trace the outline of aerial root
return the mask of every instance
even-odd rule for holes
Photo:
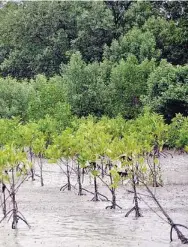
[[[94,196],[91,200],[92,201],[101,201],[97,198],[99,197]]]
[[[100,199],[103,201],[110,201],[106,196],[98,192],[99,196],[106,198],[104,199]]]
[[[12,208],[9,212],[8,210],[8,214],[7,212],[6,215],[0,220],[0,224],[13,210]]]
[[[67,183],[61,187],[60,190],[61,191],[65,191],[66,187],[69,191],[71,189],[68,189],[69,187],[68,183]],[[70,187],[75,189],[76,190],[77,190],[76,187],[71,184],[70,183]]]
[[[30,178],[32,178],[32,182],[33,181],[37,180],[31,176],[33,175],[31,175],[27,178],[27,182]],[[36,174],[35,176],[37,176]],[[39,175],[39,177],[40,177],[40,176]]]
[[[94,195],[94,193],[86,189],[83,188],[81,189],[89,193]]]
[[[98,192],[97,191],[97,196],[98,194],[101,198],[102,197],[106,199],[101,199],[102,202],[103,201],[110,201],[106,196]],[[84,188],[81,189],[93,195],[94,195],[96,194],[95,193],[88,190]],[[94,197],[90,200],[93,201],[100,201],[100,200],[96,200],[95,196],[96,197],[95,195]]]
[[[17,219],[19,219],[23,221],[30,229],[31,227],[23,216],[23,219],[21,216],[17,215]]]
[[[25,218],[22,213],[18,211],[18,214],[16,216],[16,224],[17,224],[19,219],[22,220],[30,229],[30,226]],[[13,214],[13,209],[12,209],[0,220],[0,224],[3,220],[5,220],[8,215],[10,214],[9,219],[8,217],[8,222],[9,222]],[[16,229],[15,223],[13,220],[12,225],[12,229]]]
[[[125,217],[128,217],[131,212],[135,211],[135,214],[136,218],[141,217],[142,217],[141,212],[140,214],[139,208],[136,208],[135,206],[129,210],[126,214]]]
[[[12,212],[9,217],[8,219],[8,223],[9,222],[13,214],[13,212]]]
[[[120,210],[121,209],[123,208],[121,207],[117,204],[112,205],[114,204],[110,205],[112,206],[107,206],[106,209],[109,209],[107,208],[111,209],[115,209],[117,206]]]
[[[68,184],[63,185],[60,189],[60,191],[64,190],[63,191],[68,187]]]
[[[94,197],[91,199],[91,201],[100,201],[101,200],[101,201],[111,201],[105,196],[104,195],[98,192],[97,193],[98,196],[95,195],[95,193],[93,193],[94,194]],[[102,198],[105,198],[105,199],[102,199]],[[101,197],[103,197],[101,198]],[[99,197],[98,197],[99,196]]]
[[[179,226],[182,227],[186,229],[188,229],[188,227],[185,226],[181,224],[172,224],[171,226],[170,235],[170,239],[171,243],[173,240],[172,236],[173,230],[174,228],[177,234],[179,239],[181,240],[182,244],[188,244],[188,238],[187,238],[181,233],[177,227]]]

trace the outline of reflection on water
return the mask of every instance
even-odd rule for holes
[[[60,192],[59,188],[65,181],[59,167],[52,165],[46,165],[44,175],[45,187],[40,187],[40,181],[31,182],[27,181],[20,190],[18,198],[19,208],[31,225],[31,229],[29,229],[21,222],[19,222],[19,229],[15,231],[10,228],[10,223],[1,224],[0,229],[0,247],[37,247],[41,246],[48,247],[91,247],[104,246],[115,247],[119,246],[134,247],[138,246],[141,247],[178,247],[182,246],[177,240],[171,244],[169,242],[169,235],[170,227],[161,219],[150,211],[144,203],[140,202],[143,216],[136,221],[131,214],[128,219],[123,216],[132,205],[132,195],[127,193],[125,186],[118,189],[118,204],[122,206],[123,210],[106,210],[104,207],[110,204],[107,202],[91,202],[92,195],[87,195],[81,197],[77,196],[77,191],[66,192]],[[176,155],[174,158],[162,159],[163,168],[163,172],[166,184],[164,188],[157,188],[157,195],[163,205],[176,222],[188,225],[188,158],[185,154],[180,156]],[[105,187],[101,185],[99,190],[106,195],[110,196]],[[159,212],[156,206],[152,201],[148,201],[149,205],[156,211]],[[92,190],[92,186],[87,182],[86,188]],[[73,184],[76,183],[75,177]]]

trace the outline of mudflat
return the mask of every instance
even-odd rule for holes
[[[113,210],[104,208],[110,204],[104,201],[96,202],[91,201],[93,194],[87,194],[83,196],[78,196],[76,188],[71,191],[60,191],[60,187],[65,183],[65,177],[59,167],[53,164],[44,164],[44,187],[41,187],[39,179],[33,182],[29,180],[24,183],[18,194],[18,205],[20,210],[24,215],[31,226],[30,230],[20,221],[17,230],[11,230],[11,223],[3,222],[0,226],[0,247],[69,247],[98,247],[102,246],[113,247],[121,246],[132,247],[178,247],[182,246],[174,233],[175,242],[170,243],[169,237],[170,227],[166,222],[156,205],[150,198],[143,197],[151,209],[150,210],[143,200],[139,201],[143,217],[136,220],[132,214],[127,218],[124,217],[127,211],[132,207],[133,195],[127,192],[129,185],[125,185],[126,181],[118,188],[117,195],[117,202],[123,208]],[[161,156],[160,160],[162,167],[162,175],[164,183],[164,187],[155,188],[155,192],[157,197],[163,206],[175,222],[188,226],[188,155],[171,152],[173,159],[170,154],[165,158]],[[99,182],[99,191],[110,199],[110,195],[106,187]],[[89,190],[93,191],[92,181],[87,177],[84,182],[84,187]],[[143,187],[137,187],[140,193],[147,193]],[[76,185],[76,177],[72,174],[72,183]],[[188,238],[188,231],[183,231]],[[0,216],[2,218],[2,210]]]

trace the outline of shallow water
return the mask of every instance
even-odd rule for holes
[[[23,223],[19,222],[18,226],[19,230],[12,230],[9,223],[4,222],[0,227],[0,247],[39,247],[43,246],[48,247],[93,247],[102,246],[115,247],[119,246],[134,247],[138,246],[143,247],[178,247],[183,246],[177,240],[170,244],[169,241],[169,235],[170,227],[165,221],[149,210],[142,200],[140,206],[143,216],[136,221],[133,214],[126,218],[124,217],[126,213],[132,206],[132,194],[127,193],[127,186],[120,186],[117,193],[118,204],[124,209],[110,210],[104,209],[110,203],[105,201],[95,202],[91,202],[92,196],[91,194],[79,197],[76,190],[60,192],[59,188],[63,185],[65,179],[60,168],[54,165],[46,164],[44,167],[44,180],[45,186],[41,188],[38,178],[35,182],[27,181],[20,189],[18,196],[18,205],[19,209],[24,215],[31,226],[30,230]],[[163,188],[157,188],[156,191],[157,196],[164,207],[176,223],[185,224],[188,226],[188,155],[179,155],[175,154],[173,158],[161,158],[162,168],[165,185]],[[100,185],[99,191],[110,198],[110,194],[104,186]],[[153,210],[160,214],[159,210],[153,202],[147,199],[148,203]],[[92,186],[88,180],[84,187],[92,191]],[[138,188],[142,193],[146,193],[143,188]],[[73,176],[73,184],[76,184],[75,179]],[[175,233],[173,238],[177,239]],[[184,233],[188,236],[188,231]]]

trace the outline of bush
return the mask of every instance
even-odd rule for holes
[[[180,114],[176,114],[176,117],[172,119],[172,121],[170,125],[169,126],[169,130],[168,143],[167,141],[168,146],[172,148],[172,147],[179,148],[185,148],[188,144],[188,117],[184,117]]]
[[[15,79],[10,78],[12,77],[8,77],[4,79],[0,77],[0,117],[3,118],[9,118],[13,117],[18,116],[22,118],[22,120],[26,120],[27,114],[27,109],[28,107],[30,94],[34,93],[34,90],[32,86],[26,81],[24,81],[20,82]]]

